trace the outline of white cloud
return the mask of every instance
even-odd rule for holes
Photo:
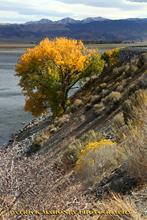
[[[147,0],[128,0],[132,2],[133,2],[146,3],[147,3]]]
[[[95,17],[100,16],[110,18],[114,18],[141,17],[147,17],[147,4],[146,0],[110,0],[112,1],[104,0],[33,0],[29,1],[17,0],[0,0],[0,22],[16,22],[20,23],[32,20],[38,20],[42,18],[46,18],[56,20],[68,16],[78,19],[89,17]]]

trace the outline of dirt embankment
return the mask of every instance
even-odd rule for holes
[[[102,132],[106,138],[113,139],[111,132],[111,127],[112,121],[115,115],[122,111],[122,107],[125,101],[134,94],[137,90],[145,90],[147,87],[147,53],[136,54],[116,67],[110,72],[106,71],[99,77],[92,78],[84,87],[82,90],[77,92],[72,99],[72,105],[63,117],[52,121],[51,116],[46,116],[31,123],[18,133],[5,149],[1,149],[0,155],[1,179],[0,187],[1,201],[1,209],[8,211],[14,209],[33,209],[37,210],[44,209],[54,209],[58,210],[65,209],[89,209],[93,207],[94,198],[96,195],[91,194],[91,189],[85,189],[77,179],[72,169],[65,169],[65,167],[60,165],[61,157],[73,140],[78,139],[91,130]],[[37,146],[35,141],[39,138],[39,143]],[[35,219],[33,216],[25,219]],[[76,219],[81,219],[81,216]]]

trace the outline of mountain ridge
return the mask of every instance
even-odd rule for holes
[[[140,41],[147,40],[147,18],[141,19],[127,19],[111,20],[106,18],[98,17],[96,18],[88,18],[81,20],[75,20],[71,18],[65,18],[58,21],[54,21],[46,19],[42,19],[39,21],[32,22],[28,22],[23,24],[4,24],[0,25],[0,41],[37,42],[41,40],[46,37],[52,38],[59,37],[65,37],[78,39],[86,41],[102,41],[106,42],[117,41]]]

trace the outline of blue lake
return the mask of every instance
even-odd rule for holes
[[[19,57],[24,51],[23,49],[10,49],[12,50],[1,49],[0,52],[0,145],[8,141],[8,140],[11,136],[13,132],[14,133],[24,126],[23,124],[28,122],[32,119],[31,114],[24,112],[23,108],[24,104],[24,97],[21,92],[21,90],[18,84],[19,79],[15,76],[15,66],[17,61]]]

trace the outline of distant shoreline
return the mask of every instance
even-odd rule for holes
[[[119,48],[130,47],[147,47],[147,41],[142,41],[144,42],[129,42],[131,43],[123,42],[122,43],[120,42],[118,43],[117,41],[116,43],[114,42],[111,43],[111,42],[100,43],[96,42],[85,42],[84,44],[89,48],[111,48],[109,49],[117,47]],[[0,50],[3,49],[18,49],[22,48],[26,49],[28,48],[32,48],[37,44],[33,43],[27,43],[23,42],[25,43],[11,42],[0,42]]]
[[[14,49],[25,48],[23,49],[34,47],[35,45],[36,44],[26,43],[13,43],[9,42],[11,43],[7,42],[3,43],[4,42],[0,42],[0,49],[8,49],[6,48],[10,49]]]

